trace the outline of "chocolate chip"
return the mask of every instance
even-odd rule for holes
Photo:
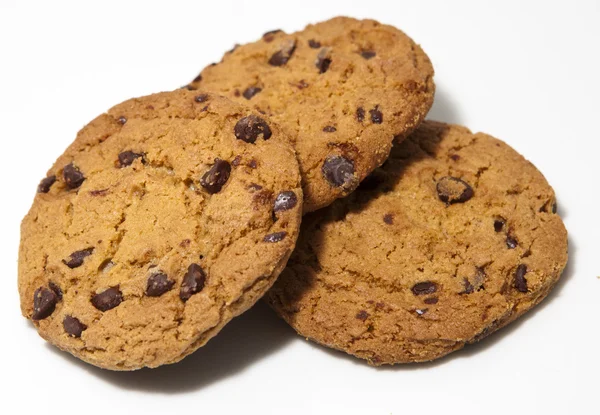
[[[506,237],[506,244],[509,249],[514,249],[518,246],[518,242],[516,238],[513,236],[509,234]]]
[[[353,161],[340,156],[335,155],[327,157],[322,167],[322,173],[326,180],[333,186],[338,187],[351,183],[354,179],[354,165]]]
[[[71,189],[79,188],[85,179],[83,174],[80,170],[71,163],[63,167],[63,177],[67,186]]]
[[[194,99],[195,102],[200,103],[206,102],[208,100],[209,96],[208,94],[199,94],[201,95],[197,95]]]
[[[270,42],[274,39],[274,35],[283,31],[279,29],[277,29],[275,30],[269,31],[263,34],[263,40],[268,43]]]
[[[360,53],[363,58],[367,59],[367,60],[372,58],[376,56],[376,52],[374,51],[369,50],[367,51],[363,51]]]
[[[72,337],[79,338],[81,337],[82,332],[86,330],[88,327],[76,318],[68,315],[63,319],[63,327],[66,333]]]
[[[318,54],[315,62],[315,66],[319,69],[320,74],[324,73],[328,70],[330,65],[332,61],[330,56],[331,52],[331,48],[323,48]]]
[[[181,286],[179,295],[181,300],[185,302],[191,298],[191,296],[199,292],[204,288],[206,279],[206,275],[204,271],[200,265],[194,263],[189,266],[187,271],[183,279]]]
[[[253,143],[257,140],[258,136],[262,134],[264,140],[268,140],[272,135],[271,129],[264,119],[254,115],[250,115],[239,120],[236,124],[234,129],[234,133],[237,139],[239,139],[248,143]]]
[[[248,100],[249,100],[258,93],[262,91],[262,88],[256,87],[249,87],[243,92],[243,96]]]
[[[61,301],[63,297],[63,293],[61,287],[54,283],[55,282],[50,281],[48,284],[49,288],[56,294],[58,301]]]
[[[427,309],[416,309],[415,312],[416,312],[418,316],[422,316],[429,310]]]
[[[450,154],[450,158],[454,161],[456,161],[460,160],[460,156],[456,154],[452,154],[451,156]]]
[[[463,293],[466,294],[470,294],[474,292],[474,287],[467,278],[463,278],[464,289]]]
[[[524,276],[528,273],[527,266],[524,264],[522,264],[518,266],[514,275],[514,285],[515,287],[519,292],[526,293],[528,292],[527,281]]]
[[[393,221],[394,215],[390,213],[386,214],[385,214],[383,218],[384,223],[389,224],[387,225],[392,225],[393,223]]]
[[[426,304],[433,305],[433,304],[437,304],[439,300],[438,297],[431,297],[424,300],[425,305]]]
[[[418,283],[412,287],[412,291],[414,295],[418,296],[422,295],[426,295],[435,293],[437,290],[437,284],[434,283],[429,281]]]
[[[56,181],[56,177],[55,175],[51,175],[41,180],[38,186],[37,191],[39,193],[48,193],[51,187],[55,182]]]
[[[362,321],[364,321],[370,316],[368,312],[364,310],[360,310],[356,315],[356,318]]]
[[[99,310],[104,312],[112,309],[118,306],[123,300],[122,294],[118,286],[116,287],[112,287],[98,294],[93,295],[91,301],[93,306]]]
[[[32,320],[40,320],[44,319],[48,317],[54,312],[56,305],[58,301],[58,297],[54,291],[48,288],[44,287],[39,287],[34,293],[33,305],[33,309]]]
[[[118,123],[122,125],[123,125],[127,122],[127,118],[123,116],[120,116],[117,120]]]
[[[502,231],[505,224],[506,223],[504,219],[503,218],[499,218],[494,220],[494,231],[498,233]]]
[[[248,187],[249,190],[257,191],[262,189],[263,188],[262,186],[255,183],[251,183]]]
[[[226,183],[230,177],[231,169],[230,164],[226,161],[217,158],[212,166],[202,177],[200,183],[210,194],[214,194],[220,192],[222,188]]]
[[[273,54],[269,60],[268,63],[273,66],[282,66],[286,64],[294,53],[296,46],[296,41],[292,39],[289,39],[283,43],[280,50]]]
[[[242,157],[239,155],[238,155],[232,160],[231,164],[235,167],[236,167],[241,163]]]
[[[280,193],[279,193],[275,200],[274,205],[273,212],[285,211],[294,208],[297,204],[297,198],[296,194],[292,191],[285,191]]]
[[[356,113],[356,118],[358,122],[362,123],[364,120],[365,115],[365,111],[364,108],[360,107],[358,107]]]
[[[449,176],[445,176],[439,180],[436,187],[439,199],[448,205],[459,203],[463,203],[471,199],[474,194],[472,187],[467,183],[461,179]]]
[[[371,119],[372,122],[376,124],[381,124],[383,121],[383,115],[381,111],[379,110],[379,106],[376,106],[376,107],[370,110],[369,111]]]
[[[202,74],[197,75],[192,82],[200,82],[203,78],[202,79]]]
[[[132,151],[123,151],[125,152],[121,152],[118,156],[119,167],[122,168],[129,166],[137,159],[140,158],[144,159],[143,158],[144,155],[140,153],[136,153]]]
[[[73,252],[68,258],[61,261],[70,268],[73,269],[79,267],[83,264],[85,258],[89,256],[94,252],[94,248],[89,248]]]
[[[146,295],[152,297],[158,297],[171,290],[176,281],[169,280],[166,274],[162,273],[155,273],[148,278],[147,282],[146,291]]]
[[[315,49],[317,49],[321,47],[321,43],[313,39],[310,39],[308,42],[309,47]]]
[[[287,232],[283,231],[279,232],[277,232],[270,234],[266,235],[263,239],[263,242],[274,243],[279,242],[284,239],[287,235]]]
[[[323,132],[325,132],[330,133],[335,132],[337,131],[336,127],[332,126],[327,126],[323,128]]]
[[[191,91],[197,90],[197,88],[195,86],[191,85],[186,85],[184,86],[183,86],[179,89],[185,89]],[[153,106],[150,105],[145,108],[149,109],[154,109]]]
[[[552,213],[555,214],[557,213],[557,204],[555,201],[552,205]]]
[[[249,165],[247,166],[253,169],[256,169],[258,165],[256,160],[252,159],[247,165]]]

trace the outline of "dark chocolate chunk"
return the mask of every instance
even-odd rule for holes
[[[422,295],[426,295],[435,293],[437,290],[437,284],[433,282],[427,281],[423,282],[421,282],[416,284],[412,287],[412,291],[414,295],[418,296]]]
[[[122,125],[123,125],[127,122],[127,118],[123,116],[120,116],[117,120],[118,123]]]
[[[203,79],[201,74],[199,74],[194,78],[193,82],[199,82]]]
[[[356,113],[356,118],[358,122],[362,123],[364,120],[365,115],[365,111],[364,108],[360,107],[358,107]]]
[[[329,48],[323,48],[318,54],[315,62],[315,66],[319,69],[320,74],[324,73],[328,70],[330,65],[332,61],[330,56],[331,54],[331,49]]]
[[[376,56],[376,52],[371,50],[365,50],[367,51],[363,51],[360,53],[363,58],[367,59],[367,60],[372,58]]]
[[[285,191],[278,194],[274,203],[273,212],[285,211],[294,208],[297,204],[297,198],[296,194],[292,191]]]
[[[526,264],[520,264],[517,268],[514,277],[514,286],[519,292],[526,293],[528,292],[527,280],[526,280],[525,276],[528,272]]]
[[[249,100],[254,96],[263,90],[259,87],[249,87],[243,92],[243,96],[248,100]]]
[[[472,187],[466,182],[461,179],[449,176],[445,176],[439,180],[436,187],[439,199],[448,205],[459,203],[463,203],[471,199],[474,194]]]
[[[234,129],[234,133],[237,139],[239,139],[248,143],[253,143],[257,140],[258,136],[262,134],[264,140],[268,140],[272,135],[271,129],[264,119],[254,115],[249,115],[239,120],[236,124]]]
[[[515,237],[510,234],[507,234],[506,239],[506,244],[509,249],[515,249],[518,245],[518,241]]]
[[[37,191],[39,193],[48,193],[51,187],[55,182],[56,181],[56,177],[55,175],[51,175],[41,180],[38,186]]]
[[[58,301],[58,297],[54,291],[46,287],[39,287],[34,293],[33,306],[33,310],[32,319],[37,321],[44,319],[48,317],[54,312],[56,305]]]
[[[383,218],[384,223],[389,224],[387,225],[392,225],[393,223],[394,215],[390,213],[386,214],[385,214]]]
[[[470,294],[474,292],[474,287],[470,282],[468,278],[463,278],[464,289],[463,293],[466,294]]]
[[[496,218],[494,222],[494,231],[498,233],[502,231],[506,222],[503,218]]]
[[[354,165],[353,161],[341,156],[336,155],[327,157],[322,167],[322,173],[326,180],[332,185],[336,187],[340,187],[352,182],[354,179]]]
[[[321,47],[321,43],[313,39],[310,39],[308,42],[309,47],[315,49],[317,49]]]
[[[63,260],[63,263],[72,269],[76,268],[82,265],[84,261],[84,259],[92,254],[95,248],[87,248],[82,250],[71,253],[69,257]]]
[[[332,126],[327,126],[323,128],[323,132],[325,132],[330,133],[335,132],[337,131],[336,127]]]
[[[279,232],[277,232],[270,234],[266,235],[263,239],[263,242],[274,243],[279,242],[284,239],[287,235],[287,232],[283,231]]]
[[[208,94],[198,94],[194,99],[195,102],[200,103],[206,102],[208,100],[209,96]]]
[[[424,301],[425,304],[434,305],[432,304],[437,304],[439,300],[438,297],[429,297],[431,298],[426,298]]]
[[[369,110],[371,121],[376,124],[381,124],[383,121],[383,115],[381,111],[379,110],[379,106],[374,106],[376,107],[370,110]]]
[[[222,188],[226,183],[230,177],[231,169],[231,165],[226,161],[218,159],[215,159],[215,163],[202,177],[200,182],[201,186],[205,188],[210,194],[214,194],[220,192]]]
[[[286,64],[290,59],[295,51],[296,45],[296,41],[292,39],[289,39],[283,43],[281,49],[271,56],[268,63],[273,66],[282,66]]]
[[[279,29],[275,29],[267,32],[263,34],[263,40],[268,43],[272,41],[274,39],[274,35],[283,31]]]
[[[93,294],[91,301],[93,306],[97,309],[104,312],[112,309],[116,307],[123,301],[123,297],[121,292],[118,287],[111,287],[104,291],[98,294]]]
[[[76,318],[68,315],[63,319],[63,327],[66,333],[71,337],[80,338],[83,331],[87,329],[86,325]]]
[[[242,157],[239,155],[238,155],[232,160],[231,164],[235,167],[236,167],[241,163]]]
[[[166,274],[162,273],[155,273],[150,276],[147,281],[146,291],[146,295],[152,297],[158,297],[162,295],[171,289],[176,282],[172,280],[169,280]]]
[[[457,154],[454,154],[450,155],[450,157],[453,161],[457,161],[460,160],[460,156]]]
[[[356,315],[356,318],[362,321],[364,321],[370,316],[368,312],[364,310],[360,310]]]
[[[191,298],[191,296],[199,292],[204,288],[206,280],[206,275],[204,271],[200,265],[194,263],[189,266],[187,271],[183,279],[181,286],[179,295],[181,300],[185,302]]]
[[[82,172],[76,167],[71,163],[63,167],[63,177],[67,186],[71,189],[79,188],[85,179],[85,178]]]
[[[129,166],[137,159],[140,158],[143,160],[144,155],[140,153],[136,153],[132,151],[123,151],[125,152],[121,152],[118,156],[119,167],[122,168]]]

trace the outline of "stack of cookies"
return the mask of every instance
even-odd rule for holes
[[[19,286],[22,311],[47,341],[89,363],[112,370],[132,370],[177,362],[207,343],[227,324],[262,298],[303,337],[362,358],[374,365],[430,361],[477,341],[518,318],[544,299],[559,279],[567,261],[567,233],[557,212],[554,192],[537,168],[502,141],[482,133],[473,134],[465,127],[424,120],[434,101],[433,66],[419,45],[396,28],[373,21],[339,17],[288,35],[281,31],[268,32],[259,41],[226,51],[221,62],[208,66],[187,87],[122,102],[87,124],[40,182],[32,208],[23,221],[19,261]]]

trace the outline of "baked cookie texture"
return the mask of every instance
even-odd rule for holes
[[[19,262],[19,285],[22,313],[34,323],[43,339],[93,365],[114,370],[130,370],[177,362],[211,339],[228,321],[254,304],[274,282],[295,246],[301,218],[302,194],[298,164],[292,147],[280,127],[250,109],[209,93],[182,90],[125,101],[87,124],[41,182],[31,209],[22,222]]]
[[[430,361],[477,341],[515,320],[544,299],[558,280],[567,262],[567,232],[556,210],[555,194],[543,176],[533,165],[502,141],[481,133],[474,134],[464,127],[426,120],[413,135],[393,149],[389,160],[364,181],[356,192],[321,211],[305,216],[297,248],[279,279],[267,295],[270,304],[300,335],[367,360],[372,365]]]
[[[305,198],[304,211],[309,212],[323,207],[353,191],[366,176],[385,161],[389,154],[394,137],[398,140],[404,139],[424,118],[431,106],[434,98],[433,68],[428,57],[415,42],[398,29],[372,20],[357,20],[342,16],[321,23],[307,26],[304,30],[290,34],[279,31],[268,32],[257,42],[236,47],[225,54],[221,62],[207,66],[187,88],[204,88],[248,104],[276,121],[293,140],[299,159]]]

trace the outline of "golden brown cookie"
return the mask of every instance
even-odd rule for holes
[[[86,125],[40,183],[32,208],[22,222],[19,262],[19,288],[23,315],[33,321],[41,336],[53,344],[94,365],[115,370],[130,370],[177,362],[213,338],[227,322],[253,305],[272,285],[294,248],[301,216],[302,196],[299,171],[294,151],[280,128],[247,108],[212,94],[182,90],[130,100],[118,105]]]
[[[567,262],[567,233],[556,209],[554,192],[537,169],[505,143],[482,133],[473,134],[464,127],[426,121],[413,135],[393,149],[390,159],[363,182],[356,192],[325,209],[305,217],[297,247],[287,267],[267,296],[271,305],[298,333],[315,341],[367,360],[374,365],[427,361],[438,358],[481,339],[518,318],[541,301],[557,282]]]
[[[352,192],[368,174],[383,163],[389,154],[394,136],[400,141],[422,121],[432,104],[434,95],[433,70],[431,63],[421,48],[411,39],[398,29],[372,21],[339,17],[314,25],[309,25],[304,30],[290,34],[279,31],[268,32],[257,42],[236,47],[225,55],[220,63],[207,66],[187,88],[193,89],[201,87],[251,105],[277,122],[292,139],[298,154],[305,198],[304,212],[315,211]]]

